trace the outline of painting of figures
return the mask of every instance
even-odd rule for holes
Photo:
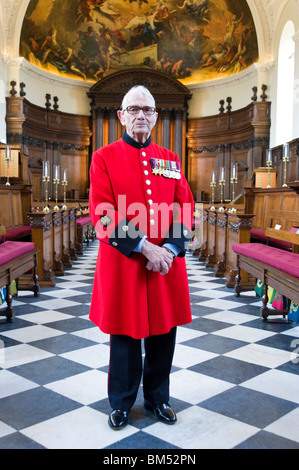
[[[258,48],[256,32],[253,19],[246,0],[31,0],[26,12],[21,33],[20,46],[20,55],[33,64],[50,72],[82,80],[95,82],[113,72],[134,67],[143,67],[158,70],[178,79],[186,85],[226,77],[244,70],[258,60]]]

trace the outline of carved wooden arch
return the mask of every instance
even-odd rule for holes
[[[148,88],[153,95],[156,101],[156,105],[159,115],[157,123],[152,133],[152,137],[153,141],[173,151],[178,154],[182,162],[183,171],[186,173],[185,149],[186,145],[186,125],[187,119],[188,101],[192,96],[187,88],[177,80],[163,73],[150,69],[137,68],[116,72],[102,79],[91,87],[87,95],[91,99],[92,117],[93,145],[92,147],[93,151],[121,137],[123,130],[118,120],[116,111],[120,107],[123,97],[130,88],[135,85],[142,85]]]

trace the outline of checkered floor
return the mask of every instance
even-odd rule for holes
[[[98,244],[94,242],[63,276],[57,279],[56,289],[41,289],[40,298],[34,298],[31,293],[24,293],[14,300],[15,320],[12,324],[0,323],[0,449],[46,449],[198,449],[221,448],[255,449],[262,448],[299,449],[299,363],[297,351],[299,346],[299,327],[293,324],[263,323],[259,316],[260,301],[252,292],[235,299],[232,289],[225,288],[225,279],[216,279],[212,270],[208,269],[189,253],[186,258],[194,320],[190,325],[178,328],[177,344],[171,377],[171,403],[177,413],[178,421],[174,426],[167,426],[156,421],[154,417],[143,409],[142,390],[129,417],[129,426],[119,432],[108,428],[107,420],[110,409],[106,394],[109,346],[109,337],[98,330],[88,319],[89,306]]]

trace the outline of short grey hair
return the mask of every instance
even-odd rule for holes
[[[146,96],[152,100],[155,108],[155,100],[152,94],[151,93],[145,86],[141,85],[136,85],[129,89],[129,90],[123,98],[121,106],[121,109],[124,110],[127,106],[127,102],[130,96],[133,92],[138,92]]]

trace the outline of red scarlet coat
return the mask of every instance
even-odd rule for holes
[[[191,314],[188,283],[184,255],[190,234],[193,210],[193,198],[189,187],[182,173],[180,180],[152,174],[151,159],[156,158],[169,162],[180,162],[177,155],[149,141],[141,147],[125,133],[123,138],[112,144],[98,150],[94,153],[90,170],[90,213],[100,241],[90,312],[90,318],[104,333],[127,335],[137,339],[153,335],[165,334],[173,327],[191,322]],[[164,276],[146,269],[146,257],[133,251],[145,234],[150,242],[161,246],[167,242],[176,244],[180,251],[168,273]],[[182,210],[183,203],[188,206]],[[149,210],[154,210],[154,214],[150,214]]]

